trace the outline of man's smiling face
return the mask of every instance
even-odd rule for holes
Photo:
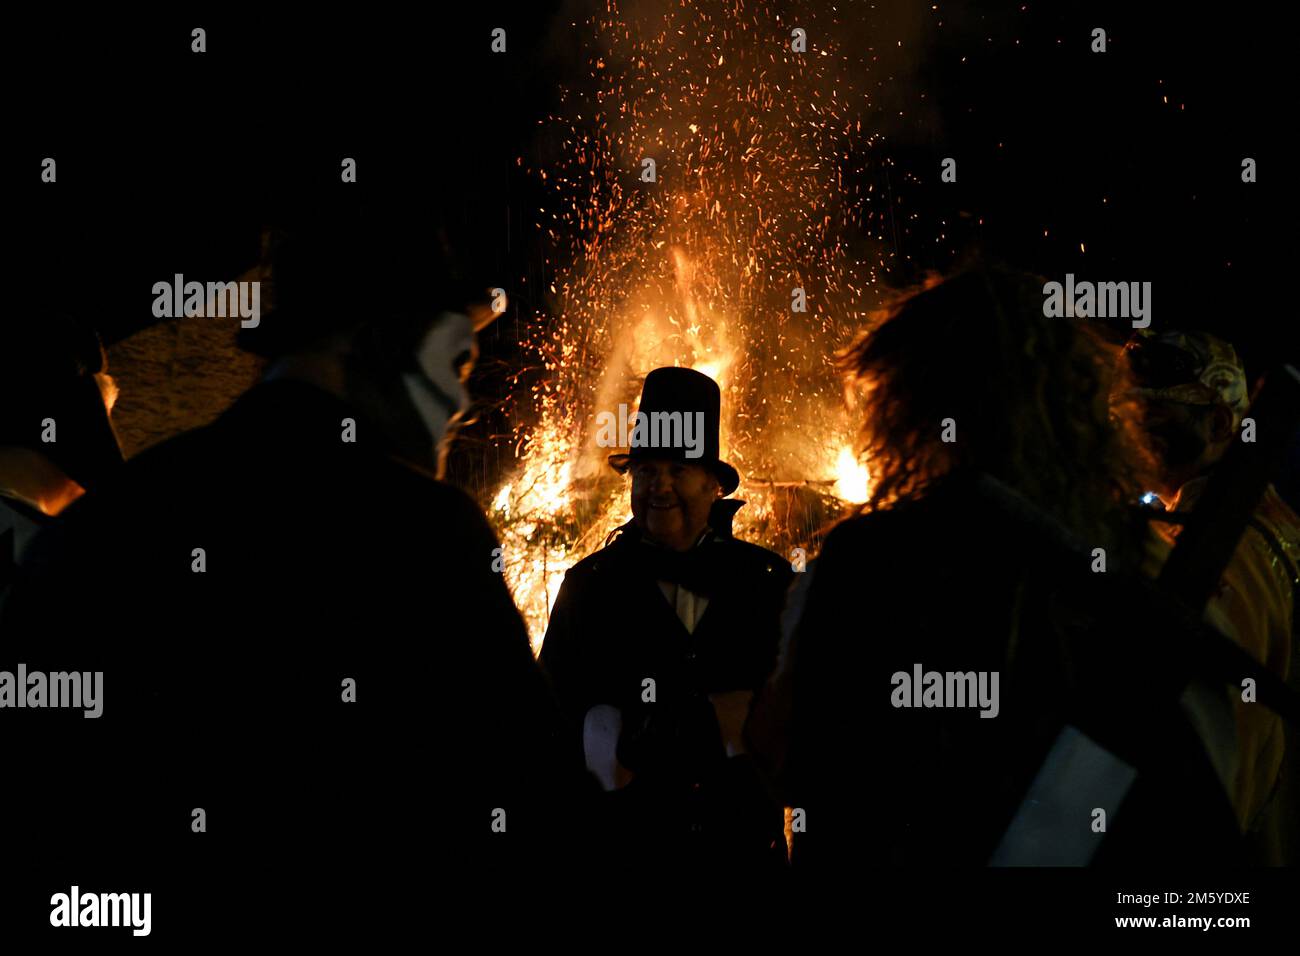
[[[720,486],[712,472],[703,466],[664,460],[646,460],[634,464],[631,469],[632,479],[631,501],[634,520],[645,535],[663,546],[682,551],[689,549],[707,525],[710,506],[719,496]]]

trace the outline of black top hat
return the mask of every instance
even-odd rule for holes
[[[709,469],[717,476],[725,496],[731,494],[739,485],[740,477],[736,469],[720,459],[720,418],[721,396],[719,387],[713,379],[696,370],[679,367],[663,367],[650,371],[644,382],[638,411],[650,415],[657,413],[680,413],[684,417],[702,412],[704,425],[701,453],[698,457],[689,457],[685,446],[631,447],[628,453],[609,455],[609,464],[621,473],[638,460],[664,459],[699,465]]]
[[[468,241],[449,212],[435,205],[383,200],[322,203],[288,216],[285,222],[269,232],[263,268],[270,277],[271,299],[259,324],[240,331],[237,343],[244,349],[271,359],[289,353],[331,333],[351,330],[367,322],[394,327],[413,324],[406,320],[411,314],[426,321],[442,309],[467,312],[479,332],[495,319],[487,270],[454,244],[454,240]]]

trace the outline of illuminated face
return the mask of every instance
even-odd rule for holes
[[[1233,412],[1222,404],[1200,405],[1174,401],[1143,399],[1138,402],[1140,424],[1146,433],[1156,459],[1158,476],[1165,496],[1170,497],[1186,482],[1199,475],[1218,461],[1226,451],[1233,435]]]
[[[455,312],[443,312],[438,315],[418,345],[415,357],[420,373],[405,373],[403,379],[409,396],[438,450],[439,472],[449,443],[451,428],[470,407],[471,402],[466,385],[478,353],[473,323],[469,316]]]
[[[688,550],[707,526],[710,506],[720,495],[719,483],[711,471],[700,465],[661,460],[649,460],[635,463],[631,469],[632,480],[631,501],[634,520],[646,536],[660,544],[675,550]]]

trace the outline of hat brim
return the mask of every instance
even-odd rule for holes
[[[698,464],[709,469],[717,477],[724,495],[730,495],[739,487],[740,475],[734,467],[721,460],[708,460],[695,462],[682,462],[688,464]],[[656,454],[654,449],[646,449],[638,454],[620,453],[608,456],[608,462],[613,469],[623,475],[636,460],[681,460],[670,454]]]

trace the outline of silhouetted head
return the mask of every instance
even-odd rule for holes
[[[1134,335],[1123,349],[1123,368],[1130,380],[1123,388],[1122,396],[1135,404],[1137,421],[1148,437],[1157,465],[1157,482],[1164,497],[1171,497],[1188,481],[1208,471],[1225,454],[1250,404],[1245,369],[1231,344],[1205,332],[1172,330],[1154,334],[1144,332]]]
[[[1096,540],[1118,530],[1123,502],[1134,500],[1143,490],[1147,462],[1137,432],[1109,413],[1108,400],[1117,349],[1107,345],[1086,320],[1045,317],[1043,278],[993,267],[973,268],[904,293],[873,316],[870,326],[836,358],[862,401],[860,443],[874,479],[868,508],[881,508],[922,495],[933,481],[957,470],[985,472],[1013,487],[1076,530]]]
[[[107,371],[107,361],[97,334],[83,324],[56,314],[17,317],[0,327],[0,446],[18,447],[43,455],[83,489],[94,488],[122,463],[123,456],[109,416],[118,391]]]
[[[392,445],[404,458],[439,469],[452,430],[471,405],[465,384],[477,355],[476,333],[490,324],[505,306],[504,291],[491,289],[484,270],[468,266],[452,245],[452,230],[428,207],[358,202],[311,210],[266,236],[269,305],[258,326],[240,331],[240,346],[273,360],[268,375],[300,373],[314,364],[316,381],[361,406],[385,431]]]

